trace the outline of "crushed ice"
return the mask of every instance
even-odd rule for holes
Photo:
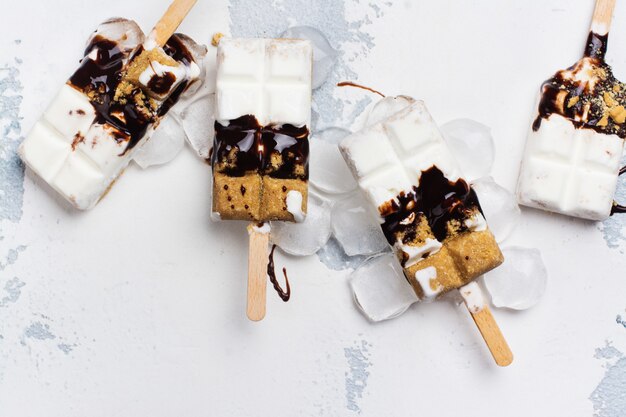
[[[363,255],[370,255],[382,252],[388,247],[386,239],[382,232],[380,225],[376,221],[374,216],[368,207],[368,203],[359,192],[351,194],[335,204],[332,210],[332,229],[335,237],[341,245],[348,256]]]
[[[163,118],[158,127],[153,134],[145,143],[142,147],[137,150],[133,158],[140,167],[144,169],[154,165],[159,165],[167,163],[175,158],[184,146],[186,135],[176,115],[168,115]]]
[[[300,223],[284,222],[285,221],[271,222],[271,241],[278,246],[287,253],[298,256],[305,256],[315,254],[319,249],[325,245],[331,235],[330,208],[330,204],[321,198],[309,193],[307,212],[304,222]]]
[[[490,229],[496,238],[497,242],[501,243],[510,236],[519,223],[521,211],[517,202],[515,195],[495,182],[492,177],[484,177],[472,182],[472,186],[476,192],[482,209]]]
[[[313,135],[310,141],[310,163],[315,168],[310,170],[310,184],[322,191],[331,194],[343,194],[356,189],[357,185],[350,171],[344,161],[339,151],[338,144],[342,139],[351,133],[347,130],[339,128],[329,128]]]
[[[441,126],[441,131],[450,146],[451,150],[459,164],[466,180],[470,181],[490,174],[493,165],[495,154],[495,146],[490,128],[478,122],[468,119],[455,119]]]
[[[361,312],[372,322],[377,322],[394,318],[406,311],[412,304],[418,301],[416,294],[404,277],[402,270],[394,255],[390,253],[386,253],[370,258],[354,271],[350,277],[350,284],[354,299]]]
[[[545,291],[547,283],[548,274],[539,250],[533,248],[509,247],[502,249],[505,260],[501,266],[485,274],[484,283],[494,306],[518,310],[522,310],[530,308],[539,302]]]

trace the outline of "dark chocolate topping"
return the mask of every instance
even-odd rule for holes
[[[591,32],[588,39],[584,58],[569,68],[558,72],[550,79],[543,83],[541,89],[542,93],[538,109],[538,115],[533,124],[532,129],[536,132],[541,125],[543,119],[547,119],[553,114],[561,115],[571,121],[576,128],[588,128],[604,134],[614,134],[626,139],[626,125],[619,111],[626,106],[626,85],[616,80],[609,65],[604,62],[606,51],[608,35],[601,36]],[[583,80],[576,80],[576,75],[584,75]]]
[[[461,178],[454,182],[449,181],[437,167],[435,165],[422,173],[418,187],[414,187],[408,194],[402,193],[394,200],[388,202],[379,208],[380,213],[384,220],[382,226],[383,232],[391,245],[395,244],[398,233],[404,233],[403,243],[413,240],[416,235],[419,221],[425,217],[436,239],[441,242],[448,237],[450,222],[453,222],[456,232],[462,232],[468,229],[464,221],[476,213],[476,209],[483,213],[477,197],[470,185]]]
[[[244,175],[248,172],[256,172],[276,178],[290,179],[295,178],[308,179],[308,167],[309,149],[308,138],[309,132],[306,126],[298,127],[288,124],[277,126],[261,126],[254,116],[246,115],[233,120],[226,126],[218,122],[215,123],[215,137],[212,156],[212,164],[215,170],[220,165],[220,171],[230,176],[236,177]]]
[[[275,272],[274,259],[273,257],[276,246],[275,243],[272,247],[268,260],[267,272],[271,283],[272,283],[274,288],[282,300],[285,302],[289,301],[291,293],[289,281],[287,274],[286,268],[284,267],[282,268],[285,279],[286,285],[286,290],[283,290],[277,280]]]
[[[143,137],[150,124],[156,121],[155,115],[137,107],[136,101],[144,101],[143,97],[137,100],[132,99],[146,94],[138,87],[132,90],[128,99],[121,102],[114,99],[118,86],[122,79],[125,64],[129,59],[129,54],[120,50],[118,44],[101,36],[95,36],[90,42],[85,51],[85,55],[78,70],[70,78],[68,83],[88,95],[96,112],[96,122],[100,124],[107,124],[115,128],[120,133],[115,137],[118,142],[127,141],[127,145],[122,155],[135,146]],[[177,61],[181,61],[188,65],[192,60],[192,55],[175,34],[167,43],[163,50]],[[167,99],[157,111],[158,116],[164,115],[177,101],[188,85],[186,80]],[[168,91],[173,82],[173,74],[167,74],[157,80],[150,80],[149,88],[154,88],[157,93],[163,90]],[[131,57],[137,56],[143,51],[143,47],[139,45],[132,53]],[[94,50],[98,52],[93,60],[89,56]]]
[[[607,50],[608,37],[608,33],[604,35],[599,35],[592,31],[590,31],[587,40],[584,56],[601,60],[604,60]]]
[[[176,80],[176,76],[170,72],[165,72],[162,76],[154,75],[152,76],[147,85],[150,90],[155,93],[160,95],[164,95],[169,91]]]

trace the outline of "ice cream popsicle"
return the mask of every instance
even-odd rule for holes
[[[170,16],[174,11],[181,20],[195,1],[184,0],[173,3],[164,18],[167,24],[159,26],[167,35],[166,43],[158,44],[156,31],[148,39],[135,23],[124,19],[112,19],[101,25],[90,37],[80,66],[61,89],[19,148],[19,153],[25,164],[75,207],[79,209],[91,209],[107,192],[131,160],[135,151],[147,140],[160,121],[186,90],[200,75],[200,68],[192,51],[195,43],[184,35],[171,36],[180,21]]]
[[[476,194],[463,178],[456,161],[423,102],[414,101],[391,116],[344,139],[340,145],[342,154],[370,205],[370,209],[381,225],[384,234],[402,266],[404,274],[420,299],[431,300],[451,290],[464,288],[482,274],[500,265],[503,261],[503,256],[485,220]],[[469,309],[472,314],[488,314],[488,308],[482,303],[477,307]],[[512,358],[508,356],[497,358],[501,364],[508,364]],[[495,337],[503,340],[499,330]]]
[[[528,135],[517,188],[518,202],[523,205],[591,220],[604,220],[613,212],[625,209],[613,202],[626,133],[626,85],[616,80],[609,65],[605,61],[609,25],[615,0],[597,0],[591,28],[583,58],[570,68],[559,71],[542,85],[534,121]]]
[[[217,57],[215,136],[211,160],[213,175],[213,191],[212,218],[226,220],[244,220],[259,224],[270,221],[304,221],[307,208],[308,186],[309,133],[311,109],[312,47],[309,41],[290,39],[233,39],[223,38],[219,41]],[[250,239],[248,297],[248,318],[257,321],[265,316],[266,267],[269,236],[269,226],[249,226]]]
[[[216,89],[217,93],[215,136],[212,156],[213,178],[213,217],[228,220],[246,220],[256,222],[277,221],[303,221],[306,212],[308,185],[309,130],[310,126],[312,51],[309,41],[277,39],[223,39],[219,42]]]

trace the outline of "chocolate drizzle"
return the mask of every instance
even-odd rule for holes
[[[268,261],[267,271],[270,281],[273,285],[274,288],[282,300],[285,302],[289,301],[291,293],[289,281],[285,267],[282,268],[286,283],[286,290],[283,290],[277,280],[275,272],[274,259],[273,257],[276,246],[277,245],[273,245],[269,256]]]
[[[306,126],[298,127],[288,124],[277,126],[261,126],[253,115],[246,115],[230,121],[227,127],[218,122],[215,123],[215,136],[212,157],[212,165],[227,175],[234,177],[240,177],[249,172],[255,172],[275,178],[288,179],[298,178],[303,179],[308,179],[308,170],[309,148],[308,140],[309,132]]]
[[[616,134],[622,138],[626,138],[626,126],[612,111],[617,106],[626,106],[626,85],[616,80],[609,65],[604,60],[607,48],[608,35],[599,35],[590,31],[585,50],[585,57],[572,66],[565,70],[559,71],[551,78],[543,83],[541,90],[542,94],[538,108],[538,116],[534,121],[532,127],[535,132],[539,129],[543,119],[547,119],[553,114],[558,114],[568,119],[577,128],[588,128],[604,134]]]
[[[608,33],[604,35],[600,35],[590,30],[587,40],[584,56],[597,59],[603,61],[605,57],[607,50],[608,37]]]
[[[471,217],[477,210],[483,213],[477,197],[470,185],[461,178],[454,182],[449,181],[438,167],[434,166],[422,172],[418,187],[413,187],[412,191],[407,194],[403,192],[394,199],[386,203],[379,208],[380,213],[384,220],[382,227],[384,234],[391,245],[395,244],[398,234],[403,234],[403,244],[415,239],[420,220],[425,218],[436,239],[441,242],[449,235],[451,225],[457,233],[467,230],[465,220]]]
[[[162,76],[154,75],[152,76],[147,85],[150,90],[159,95],[163,95],[170,91],[172,86],[176,80],[176,76],[170,72],[165,72]]]
[[[131,58],[137,56],[143,51],[143,47],[139,46],[130,54],[121,50],[117,43],[98,35],[93,38],[87,47],[79,68],[69,79],[70,84],[87,95],[95,109],[97,123],[110,125],[117,131],[116,138],[118,143],[127,142],[123,155],[135,146],[144,136],[150,124],[156,122],[156,116],[162,116],[175,104],[188,85],[187,81],[183,82],[166,100],[155,114],[145,108],[139,108],[136,103],[143,101],[143,97],[137,100],[133,98],[145,95],[139,87],[135,87],[128,95],[131,99],[120,101],[115,99],[117,89],[121,82],[126,63]],[[169,39],[164,49],[166,53],[175,59],[189,65],[193,60],[191,54],[179,38],[179,34]],[[166,73],[162,79],[151,81],[148,87],[152,89],[157,93],[169,91],[173,82],[173,74]]]

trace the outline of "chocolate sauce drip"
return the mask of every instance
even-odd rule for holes
[[[189,66],[194,62],[193,54],[191,52],[183,42],[183,39],[190,39],[185,35],[177,33],[170,37],[163,48],[166,54],[178,62],[182,62],[184,65]],[[180,97],[187,89],[190,85],[188,81],[185,80],[174,90],[161,106],[158,112],[159,117],[165,115],[178,101]]]
[[[626,213],[626,206],[620,205],[616,203],[614,203],[611,210],[611,215],[616,214],[622,213]]]
[[[106,39],[101,36],[95,36],[86,48],[84,57],[79,68],[70,78],[69,83],[89,96],[96,113],[96,123],[101,124],[107,124],[114,127],[120,133],[115,136],[118,143],[127,141],[127,145],[124,151],[120,156],[132,149],[144,136],[150,124],[156,121],[154,116],[138,109],[132,97],[145,94],[138,86],[129,95],[129,99],[122,103],[114,100],[117,88],[122,79],[124,64],[128,57],[127,53],[121,51],[117,43]],[[175,60],[183,62],[187,65],[193,61],[191,53],[181,41],[178,34],[169,39],[164,49],[168,55],[172,56]],[[158,110],[158,116],[164,115],[177,101],[189,84],[185,81],[168,97]],[[174,81],[174,75],[167,73],[157,81],[150,80],[149,88],[154,89],[155,93],[163,94],[168,91]],[[137,56],[143,51],[144,47],[140,46],[133,51],[131,58]],[[93,60],[89,55],[95,50],[97,53]]]
[[[358,88],[374,93],[384,98],[386,97],[385,95],[378,91],[372,88],[358,84],[349,81],[346,81],[337,83],[338,88],[339,87],[344,87],[346,86]]]
[[[600,35],[590,32],[585,51],[585,58],[567,69],[558,72],[551,78],[543,83],[541,90],[542,94],[538,108],[538,116],[534,121],[532,127],[535,132],[539,129],[543,119],[547,119],[553,114],[557,114],[566,118],[577,128],[588,128],[604,134],[614,134],[626,139],[626,123],[616,123],[612,117],[608,117],[605,97],[606,93],[616,102],[622,106],[626,105],[625,85],[616,80],[609,65],[604,62],[606,51],[608,35]],[[591,71],[592,82],[576,80],[573,74],[582,71]]]
[[[169,91],[176,80],[176,76],[171,72],[167,72],[160,76],[156,75],[156,74],[152,76],[147,85],[150,90],[155,93],[159,95],[164,95]]]
[[[183,41],[184,40],[192,40],[184,34],[177,33],[170,37],[163,48],[166,54],[168,55],[176,61],[181,62],[187,66],[191,65],[194,61],[193,54],[189,50]]]
[[[274,259],[273,257],[276,246],[277,245],[273,245],[270,253],[268,262],[267,271],[270,281],[273,285],[274,288],[282,300],[285,302],[289,301],[291,293],[289,281],[285,267],[282,268],[286,283],[286,290],[283,290],[278,282],[275,274]]]
[[[604,60],[607,51],[608,33],[604,35],[600,35],[590,30],[587,40],[584,56],[601,60]]]
[[[288,124],[277,126],[261,126],[253,115],[246,115],[233,120],[225,127],[217,121],[214,126],[216,132],[213,149],[212,162],[213,167],[221,166],[220,171],[230,176],[237,177],[243,176],[248,172],[255,172],[275,178],[288,179],[299,178],[308,180],[308,167],[309,149],[308,138],[309,132],[307,127],[298,127]],[[298,173],[298,167],[303,167],[302,172]]]
[[[462,232],[468,229],[464,221],[474,214],[476,209],[482,212],[477,196],[471,187],[462,178],[454,182],[449,181],[438,167],[434,166],[422,172],[418,187],[414,187],[408,194],[402,193],[395,200],[391,200],[379,209],[384,219],[382,226],[383,232],[391,245],[395,244],[398,233],[404,233],[403,244],[415,239],[420,219],[425,217],[434,235],[438,241],[442,241],[449,235],[448,225],[450,221],[455,221],[456,232]]]
[[[117,44],[100,36],[95,36],[85,51],[85,55],[78,70],[73,74],[69,81],[73,86],[79,89],[89,96],[96,112],[96,122],[100,124],[110,124],[123,134],[116,136],[117,142],[129,141],[124,153],[136,145],[144,135],[149,125],[153,120],[150,116],[138,111],[131,99],[124,104],[114,101],[117,87],[121,80],[126,54],[120,50]],[[132,91],[131,96],[142,93],[138,88]],[[94,59],[89,56],[94,50],[98,51]]]

